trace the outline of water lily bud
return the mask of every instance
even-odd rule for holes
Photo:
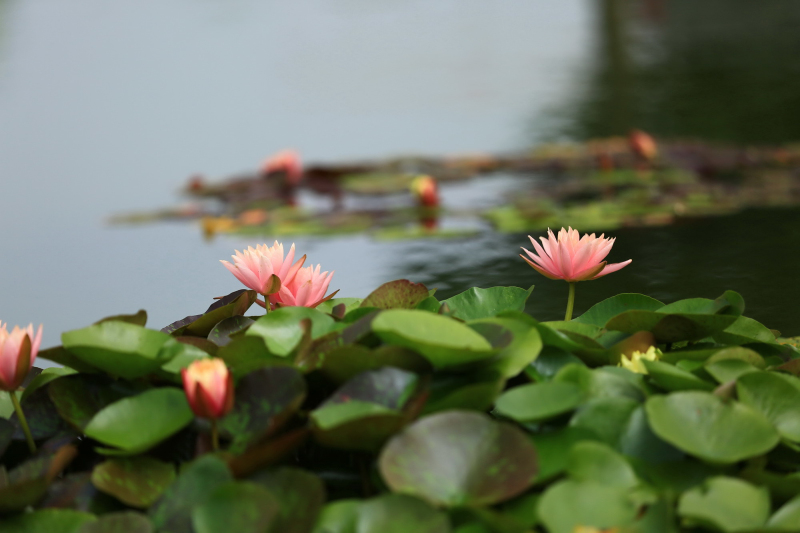
[[[644,360],[651,361],[657,361],[663,355],[661,351],[654,346],[650,346],[646,352],[634,351],[629,358],[623,355],[621,358],[619,365],[633,372],[641,374],[646,374],[648,373],[646,368],[642,361]]]
[[[435,207],[439,205],[439,201],[438,188],[436,180],[430,176],[426,175],[422,175],[417,177],[411,182],[410,189],[412,193],[416,198],[420,205],[427,207]]]
[[[14,391],[19,387],[29,372],[38,353],[42,335],[42,326],[40,325],[35,335],[32,323],[22,329],[17,326],[9,333],[7,329],[7,324],[0,323],[0,390],[9,392]]]
[[[214,358],[198,359],[182,370],[182,376],[184,388],[190,407],[197,416],[214,420],[223,416],[232,410],[234,399],[234,391],[233,378],[222,359]]]

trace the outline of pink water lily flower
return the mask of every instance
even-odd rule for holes
[[[538,272],[550,279],[560,279],[571,283],[580,281],[593,280],[619,270],[631,263],[630,259],[621,263],[609,264],[604,260],[614,244],[615,238],[604,238],[604,234],[597,238],[594,233],[581,236],[578,231],[571,228],[567,230],[563,228],[559,231],[557,238],[548,228],[548,238],[541,237],[541,247],[533,237],[529,236],[536,253],[523,248],[528,257],[519,254],[528,264]]]
[[[11,392],[18,388],[29,372],[38,353],[42,337],[42,326],[40,325],[35,335],[33,325],[29,324],[26,328],[20,328],[16,325],[9,334],[6,324],[0,323],[0,390]]]
[[[282,243],[275,242],[270,248],[265,244],[249,247],[243,252],[236,251],[236,255],[232,256],[233,264],[224,260],[220,262],[246,286],[262,295],[274,294],[280,287],[291,284],[307,257],[305,255],[292,265],[295,254],[295,247],[293,243],[288,253],[284,258],[284,251]]]
[[[324,301],[333,297],[336,293],[325,296],[334,272],[320,272],[321,268],[319,264],[315,268],[311,266],[301,268],[292,281],[282,287],[279,292],[268,297],[274,306],[294,306],[315,307]]]

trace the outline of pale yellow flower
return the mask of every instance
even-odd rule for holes
[[[646,352],[635,351],[631,354],[630,358],[624,355],[621,358],[621,360],[618,366],[625,368],[633,372],[641,374],[646,374],[648,373],[646,368],[642,361],[658,361],[663,354],[656,346],[650,346]]]

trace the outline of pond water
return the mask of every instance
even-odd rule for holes
[[[308,161],[337,161],[412,153],[504,152],[550,139],[580,139],[623,133],[636,126],[664,136],[688,136],[751,143],[800,140],[800,5],[781,1],[640,1],[480,2],[476,0],[295,2],[158,0],[75,2],[0,0],[0,245],[0,321],[45,323],[45,347],[58,343],[61,331],[83,326],[99,317],[146,308],[153,328],[204,310],[211,298],[240,288],[217,261],[255,241],[226,235],[205,243],[196,225],[179,223],[113,228],[105,222],[114,213],[172,205],[190,173],[220,176],[255,168],[264,157],[284,147],[297,147]],[[579,286],[576,312],[618,292],[642,292],[667,301],[690,296],[715,297],[730,287],[745,295],[748,314],[787,334],[800,334],[794,306],[800,295],[791,272],[800,241],[800,211],[778,210],[686,221],[676,226],[617,230],[612,262],[632,258],[634,264],[613,276]],[[436,287],[447,297],[473,285],[536,285],[530,311],[543,319],[560,317],[566,297],[566,285],[537,276],[517,255],[526,235],[498,235],[485,228],[470,239],[377,242],[366,235],[295,239],[311,261],[337,271],[332,285],[347,296],[363,296],[384,281],[404,277]],[[444,203],[497,198],[505,182],[501,178],[443,190]]]

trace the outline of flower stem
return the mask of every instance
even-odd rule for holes
[[[9,393],[12,403],[17,414],[20,425],[25,435],[29,450],[32,454],[36,452],[36,446],[29,428],[28,424],[21,406],[16,396],[16,391],[9,391]]]
[[[570,321],[572,318],[574,304],[575,292],[575,288],[576,282],[569,282],[569,291],[567,307],[564,321]]]
[[[211,425],[212,447],[213,451],[219,451],[219,435],[217,421],[216,419],[211,419]]]

